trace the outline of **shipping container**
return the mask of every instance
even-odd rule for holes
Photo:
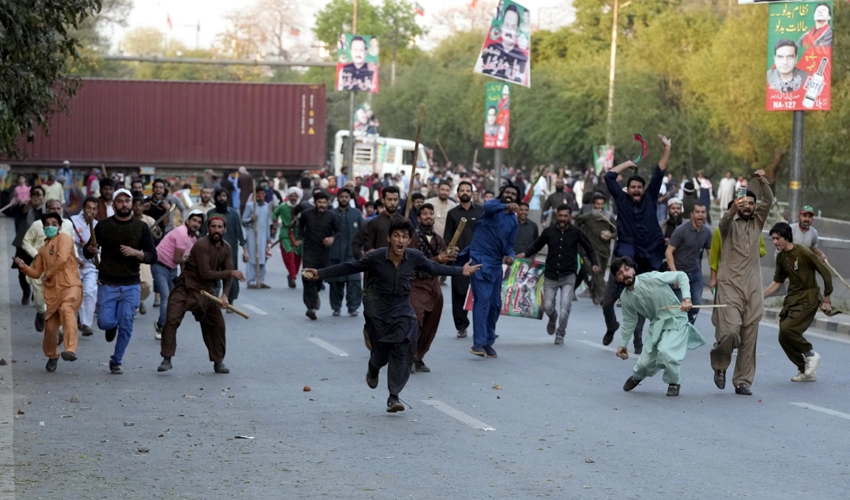
[[[323,166],[325,155],[325,85],[261,83],[111,80],[103,79],[83,79],[81,87],[69,104],[70,114],[58,113],[50,119],[50,136],[37,132],[32,144],[21,139],[22,158],[6,162],[19,166],[59,166],[67,159],[75,166],[203,168],[244,166],[255,169],[288,170],[314,169]]]

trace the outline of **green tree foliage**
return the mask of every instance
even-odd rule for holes
[[[68,74],[68,59],[78,58],[79,41],[72,33],[83,21],[97,12],[101,5],[100,0],[18,0],[0,2],[0,152],[14,155],[19,151],[15,140],[23,135],[29,139],[33,138],[37,127],[49,132],[47,119],[55,111],[65,109],[65,100],[74,94],[78,85]]]

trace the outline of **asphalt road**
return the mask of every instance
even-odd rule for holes
[[[100,331],[80,341],[76,363],[60,361],[57,373],[46,373],[40,335],[33,330],[33,308],[21,306],[16,277],[8,270],[0,294],[0,356],[10,363],[0,369],[0,496],[7,498],[313,498],[499,498],[642,499],[674,498],[845,499],[850,481],[850,405],[848,401],[850,341],[810,337],[823,358],[817,384],[793,384],[788,380],[797,371],[778,347],[775,326],[762,326],[753,397],[735,395],[730,383],[722,393],[713,386],[707,346],[690,352],[684,363],[681,397],[668,399],[660,374],[628,394],[621,390],[635,360],[622,361],[600,343],[604,327],[601,311],[584,298],[574,305],[565,347],[554,346],[543,321],[502,317],[498,323],[497,360],[470,356],[471,339],[456,339],[448,306],[427,362],[433,372],[413,374],[401,397],[414,408],[387,415],[385,370],[377,390],[369,390],[364,380],[368,355],[361,337],[362,318],[331,317],[325,292],[318,322],[305,318],[300,289],[287,290],[279,253],[269,268],[270,290],[244,290],[236,305],[252,315],[250,320],[227,314],[229,375],[214,374],[196,324],[190,315],[179,332],[173,371],[158,375],[159,347],[153,335],[154,307],[138,320],[125,360],[125,375],[109,375],[107,363],[111,350]],[[708,339],[714,335],[707,313],[700,315],[697,326]],[[10,221],[3,221],[4,241],[9,242]],[[10,260],[8,244],[0,253],[2,263]]]

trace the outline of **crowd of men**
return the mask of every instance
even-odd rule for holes
[[[86,196],[77,215],[68,218],[63,189],[49,189],[56,177],[29,187],[24,179],[15,189],[15,259],[24,306],[34,301],[36,330],[43,331],[47,371],[56,371],[59,357],[71,362],[77,358],[77,333],[92,336],[94,321],[116,347],[109,363],[111,372],[120,375],[137,314],[147,314],[146,299],[153,293],[158,313],[151,331],[161,343],[161,372],[173,369],[177,330],[187,311],[199,322],[215,373],[226,373],[224,311],[238,300],[241,282],[258,291],[277,286],[267,282],[266,264],[278,245],[290,288],[295,289],[300,275],[307,318],[321,320],[321,294],[328,284],[330,315],[358,316],[363,305],[363,337],[371,353],[366,380],[375,389],[381,367],[388,365],[388,411],[403,411],[399,395],[411,373],[431,371],[424,360],[439,327],[446,287],[457,338],[466,338],[472,326],[471,355],[496,359],[497,324],[502,308],[503,267],[546,251],[542,307],[555,345],[563,345],[576,289],[584,285],[584,296],[601,306],[606,328],[601,343],[609,346],[620,329],[617,355],[626,360],[630,340],[639,359],[624,387],[627,392],[662,369],[670,397],[680,394],[680,365],[686,351],[705,343],[694,326],[705,289],[701,262],[708,253],[715,339],[709,358],[717,388],[724,389],[733,351],[738,350],[732,381],[737,394],[750,395],[755,372],[755,349],[764,298],[791,281],[780,318],[780,344],[799,371],[793,382],[814,382],[820,358],[803,336],[818,309],[831,313],[831,276],[818,245],[811,207],[803,207],[797,224],[778,223],[769,231],[777,251],[774,284],[763,290],[759,260],[766,252],[762,234],[774,196],[761,170],[750,183],[727,174],[715,199],[710,182],[702,174],[677,186],[666,169],[673,144],[662,135],[663,154],[647,181],[632,161],[621,164],[600,176],[592,172],[576,176],[551,170],[527,184],[524,174],[504,167],[497,173],[451,165],[433,170],[430,177],[356,176],[305,173],[292,187],[281,174],[272,179],[252,175],[243,167],[219,178],[206,171],[197,201],[189,197],[190,186],[159,179],[112,179],[93,169],[86,181]],[[716,227],[710,228],[710,203],[726,204]],[[821,274],[825,285],[822,296],[814,274]],[[532,210],[541,212],[540,224],[528,218]],[[616,302],[621,301],[623,324],[617,320]],[[473,298],[471,322],[467,309],[468,294]]]

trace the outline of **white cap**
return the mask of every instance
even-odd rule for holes
[[[195,209],[190,211],[187,215],[186,219],[188,220],[190,218],[195,215],[200,215],[202,220],[206,217],[205,216],[204,212],[198,209]]]
[[[123,194],[124,195],[128,196],[132,201],[133,197],[133,196],[131,192],[124,188],[116,190],[113,194],[113,200],[117,198],[118,196]]]
[[[668,200],[667,205],[670,206],[675,204],[680,205],[682,205],[682,201],[679,199],[674,197]]]
[[[70,165],[70,161],[66,160],[64,162],[63,160],[63,165],[68,166]]]

